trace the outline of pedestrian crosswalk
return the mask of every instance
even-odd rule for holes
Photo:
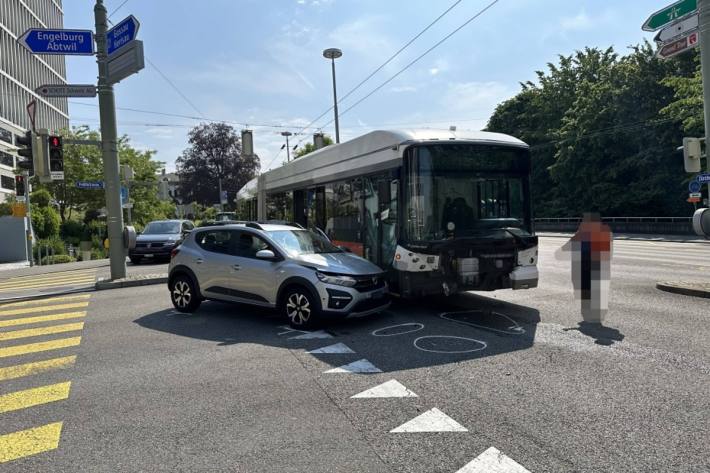
[[[26,425],[24,429],[7,432],[3,427],[3,416],[13,414],[22,416],[21,412],[48,404],[66,402],[70,393],[71,381],[63,375],[61,380],[48,383],[42,381],[42,374],[73,368],[77,356],[67,352],[75,349],[80,344],[84,321],[91,294],[80,294],[5,304],[0,304],[0,463],[19,460],[25,457],[53,450],[59,447],[63,422],[54,416],[46,419],[44,425]],[[26,377],[29,384],[21,389],[8,387],[14,380],[22,381]],[[28,423],[38,422],[34,418],[27,415]]]
[[[64,271],[0,279],[0,297],[5,297],[16,294],[20,295],[29,292],[35,292],[45,290],[56,290],[62,288],[66,288],[85,287],[93,285],[96,279],[97,268],[88,268],[88,269]]]

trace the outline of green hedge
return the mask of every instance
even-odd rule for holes
[[[42,258],[41,263],[42,265],[68,263],[77,261],[75,258],[65,254],[56,255]]]

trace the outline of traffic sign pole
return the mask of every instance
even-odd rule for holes
[[[701,65],[701,73],[703,89],[704,119],[705,128],[706,164],[708,171],[710,171],[710,157],[708,157],[708,132],[710,129],[710,0],[698,0],[699,14],[700,51]],[[710,202],[710,182],[708,182],[707,191],[708,189],[708,199]]]
[[[27,226],[26,233],[27,255],[30,267],[34,266],[33,253],[32,225],[31,217],[30,198],[29,172],[25,171],[23,173],[25,185],[25,196],[26,216]]]
[[[97,49],[98,79],[98,91],[102,145],[102,152],[104,169],[108,235],[109,243],[111,279],[119,279],[126,277],[126,258],[123,242],[123,214],[121,204],[119,166],[117,143],[117,130],[113,87],[107,80],[108,74],[107,35],[107,11],[102,0],[97,0],[94,9],[96,30],[95,37]]]

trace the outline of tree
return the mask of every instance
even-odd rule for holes
[[[197,125],[189,132],[188,139],[189,146],[177,160],[178,172],[180,178],[179,193],[184,202],[196,202],[200,204],[210,206],[221,201],[218,194],[220,178],[222,182],[222,189],[234,194],[250,180],[255,177],[260,168],[260,163],[257,155],[249,156],[242,154],[240,138],[232,126],[222,123],[210,123]]]
[[[293,159],[299,158],[316,150],[315,145],[312,143],[308,142],[295,153]],[[326,146],[334,144],[334,143],[331,137],[327,135],[324,135],[323,139],[325,147]]]

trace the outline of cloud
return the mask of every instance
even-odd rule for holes
[[[379,61],[381,57],[386,57],[394,51],[395,46],[390,36],[382,33],[389,30],[385,24],[386,18],[378,16],[366,16],[347,23],[342,24],[330,32],[329,36],[329,40],[347,54],[353,53],[361,55],[367,58],[375,58]]]
[[[419,89],[415,86],[411,85],[406,85],[402,86],[395,86],[388,89],[392,92],[396,93],[413,92],[417,91]]]
[[[446,91],[440,103],[447,111],[454,112],[462,117],[469,116],[480,117],[485,116],[489,116],[500,102],[516,94],[517,90],[499,82],[490,81],[488,82],[463,82],[449,83]]]
[[[576,15],[571,17],[564,17],[560,19],[560,26],[563,31],[571,31],[586,30],[592,27],[596,22],[583,10]]]
[[[151,127],[146,129],[145,133],[152,136],[157,139],[171,139],[175,137],[175,129],[168,127],[164,127]]]

